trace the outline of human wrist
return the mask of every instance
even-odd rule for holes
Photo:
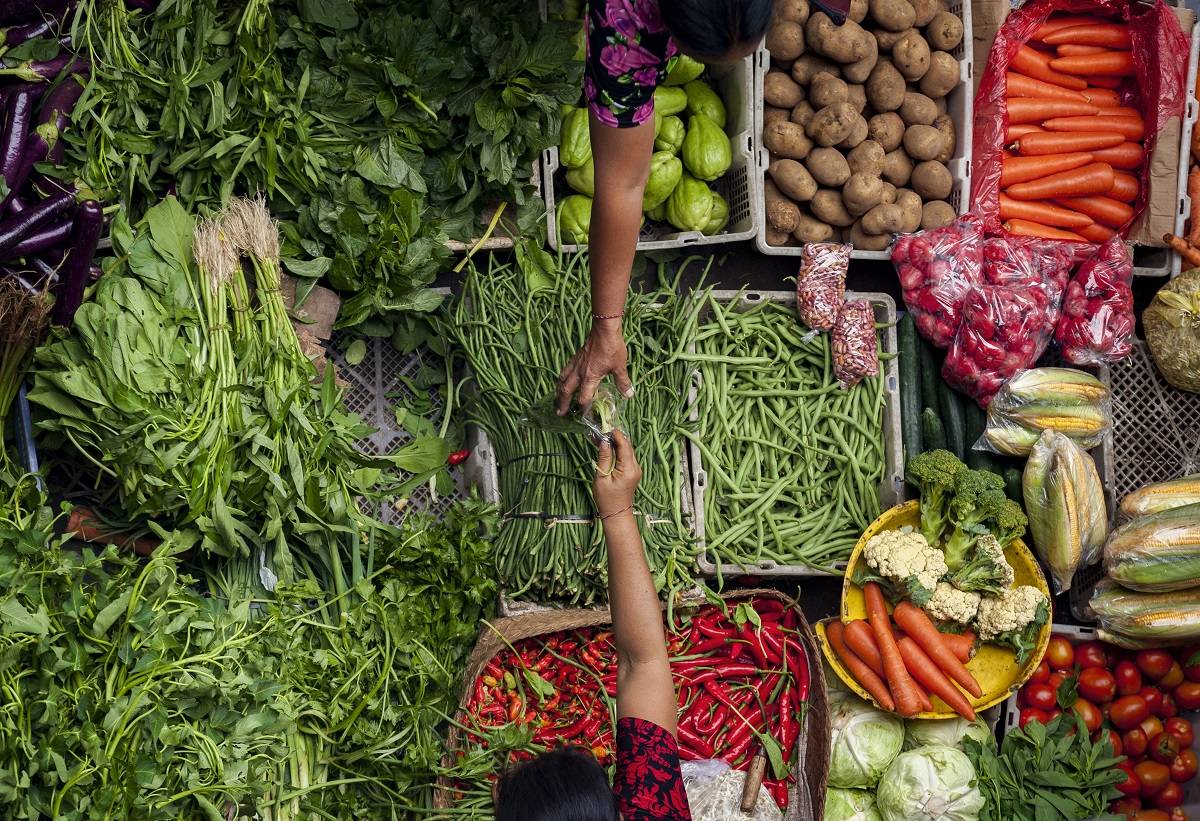
[[[591,335],[596,337],[605,338],[621,338],[623,335],[621,318],[611,319],[597,319],[594,315],[591,324]]]
[[[606,525],[625,519],[632,520],[634,516],[633,502],[629,501],[599,506],[597,516],[602,523]]]

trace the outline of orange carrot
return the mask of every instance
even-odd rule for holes
[[[1118,169],[1136,169],[1140,166],[1144,158],[1144,149],[1140,144],[1129,141],[1124,141],[1118,145],[1090,150],[1095,161],[1107,163]]]
[[[1070,100],[1086,102],[1082,92],[1070,90],[1057,85],[1033,78],[1017,72],[1010,71],[1006,73],[1007,93],[1008,97],[1030,97],[1048,99]]]
[[[1050,61],[1048,57],[1039,53],[1027,45],[1021,45],[1011,63],[1011,68],[1028,76],[1070,89],[1082,90],[1089,84],[1083,79],[1059,72],[1050,67]]]
[[[1135,202],[1138,196],[1140,187],[1138,179],[1131,174],[1120,172],[1114,172],[1114,184],[1107,196],[1123,202]]]
[[[1053,58],[1049,63],[1050,70],[1069,75],[1111,75],[1132,76],[1134,71],[1131,53],[1126,51],[1113,51],[1103,54]]]
[[[826,624],[826,636],[839,659],[851,674],[885,711],[895,711],[895,703],[887,686],[881,678],[846,646],[844,639],[843,624],[836,617]]]
[[[1187,236],[1188,242],[1194,244],[1200,243],[1200,219],[1196,219],[1197,209],[1200,209],[1200,167],[1193,166],[1189,172],[1187,183],[1187,193],[1192,203],[1192,215],[1188,217],[1190,225]]]
[[[1107,196],[1092,196],[1086,197],[1063,199],[1054,200],[1063,207],[1088,216],[1093,222],[1098,222],[1111,228],[1121,228],[1133,218],[1134,209],[1125,203]],[[1084,227],[1082,226],[1062,226],[1069,228]]]
[[[1084,15],[1064,15],[1050,18],[1035,31],[1031,38],[1036,41],[1042,41],[1051,33],[1065,28],[1086,25],[1105,24],[1106,20],[1094,16]]]
[[[1056,45],[1057,56],[1077,56],[1101,53],[1110,50],[1105,48],[1097,46],[1069,44]]]
[[[1089,81],[1091,85],[1105,89],[1115,90],[1121,86],[1124,81],[1124,77],[1097,75],[1089,77]]]
[[[858,619],[844,624],[844,635],[847,646],[879,676],[885,675],[882,659],[869,624],[864,620]]]
[[[962,633],[941,633],[943,642],[955,655],[959,660],[965,664],[975,655],[975,635],[971,630],[967,630]]]
[[[899,644],[908,672],[933,695],[937,696],[960,715],[970,721],[974,721],[975,713],[969,702],[942,671],[912,638],[906,636]]]
[[[905,630],[906,634],[924,650],[940,669],[972,695],[977,698],[982,696],[982,689],[974,677],[949,649],[945,645],[940,634],[927,614],[920,608],[907,601],[901,601],[894,609],[893,616],[898,626]]]
[[[1098,116],[1120,116],[1133,117],[1141,120],[1141,113],[1135,108],[1128,106],[1097,104],[1099,107]]]
[[[1067,154],[1034,156],[1017,156],[1002,161],[1002,169],[999,183],[1002,189],[1012,184],[1024,182],[1040,178],[1050,174],[1071,170],[1092,162],[1092,154],[1085,152],[1076,152]]]
[[[1046,119],[1041,125],[1049,131],[1072,132],[1112,132],[1121,134],[1126,140],[1139,141],[1144,135],[1144,127],[1142,119],[1129,116],[1063,116]]]
[[[1040,40],[1044,43],[1050,45],[1070,44],[1077,45],[1102,46],[1118,49],[1128,49],[1132,46],[1128,26],[1115,23],[1103,23],[1072,26],[1059,29],[1050,33]]]
[[[1093,163],[1079,168],[1046,176],[1039,179],[1012,185],[1005,192],[1014,199],[1027,200],[1037,200],[1070,197],[1081,197],[1108,193],[1113,185],[1113,168],[1105,163]]]
[[[1007,129],[1005,139],[1008,144],[1025,134],[1046,131],[1039,126],[1031,124],[1024,124],[1014,125],[1010,124]]]
[[[1087,241],[1080,234],[1035,223],[1027,220],[1015,219],[1002,223],[1002,227],[1012,236],[1026,236],[1069,241],[1082,243]]]
[[[1200,267],[1200,250],[1193,246],[1189,245],[1185,239],[1171,234],[1165,234],[1163,240],[1174,250],[1175,250],[1191,268]]]
[[[1089,102],[1098,106],[1105,107],[1115,107],[1120,106],[1121,102],[1120,97],[1115,90],[1104,88],[1095,88],[1089,87],[1080,92]]]
[[[920,712],[929,712],[933,710],[933,706],[928,693],[922,685],[914,679],[912,679],[912,686],[920,705]]]
[[[1092,152],[1098,149],[1114,147],[1125,141],[1120,134],[1111,132],[1050,132],[1040,133],[1036,132],[1021,136],[1011,145],[1017,152],[1026,156],[1070,153],[1079,152]]]
[[[1116,235],[1115,231],[1097,223],[1092,223],[1091,225],[1078,229],[1078,233],[1086,240],[1095,243],[1102,243],[1107,241]]]
[[[999,215],[1001,220],[1022,219],[1040,223],[1049,226],[1076,229],[1084,227],[1094,221],[1091,216],[1043,201],[1030,201],[1016,200],[1001,192],[999,196]]]
[[[921,699],[912,679],[905,668],[899,652],[881,589],[877,583],[869,582],[863,588],[868,620],[875,635],[876,641],[883,661],[888,684],[896,703],[896,708],[899,713],[907,717],[921,711]]]
[[[1029,123],[1039,123],[1050,118],[1066,118],[1096,114],[1098,107],[1085,101],[1064,100],[1030,97],[1013,97],[1006,100],[1009,122],[1014,124]]]

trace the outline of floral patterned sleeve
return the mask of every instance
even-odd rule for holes
[[[661,18],[656,0],[590,0],[586,17],[586,62],[584,90],[590,109],[601,122],[614,127],[634,127],[653,116],[653,90],[664,80],[677,48]]]
[[[662,727],[643,719],[626,717],[618,720],[616,738],[616,755],[617,765],[613,788],[623,821],[692,821],[682,777],[677,740]]]

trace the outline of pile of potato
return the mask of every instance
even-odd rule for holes
[[[885,250],[893,234],[943,226],[953,221],[955,212],[948,202],[953,180],[946,164],[956,149],[955,128],[946,108],[946,95],[959,83],[960,65],[950,52],[964,39],[962,19],[946,10],[940,0],[852,0],[848,20],[839,27],[823,12],[810,10],[808,0],[776,0],[775,17],[765,37],[772,63],[764,81],[763,144],[771,154],[765,188],[768,244],[777,246],[842,239],[863,250]]]

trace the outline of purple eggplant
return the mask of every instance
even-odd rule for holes
[[[61,138],[70,121],[70,115],[84,91],[84,84],[77,74],[69,74],[57,85],[47,92],[38,109],[35,131],[39,138],[39,144],[29,147],[35,158],[26,157],[25,161],[31,169],[33,164],[48,159],[56,165],[61,162],[65,151],[65,146]]]
[[[88,71],[89,65],[86,61],[76,58],[69,54],[62,54],[51,59],[43,61],[29,60],[13,63],[9,61],[3,61],[3,68],[0,68],[0,75],[11,75],[28,82],[48,82],[53,80],[64,71],[75,73]]]
[[[7,114],[0,138],[0,173],[9,189],[9,197],[14,196],[19,186],[16,178],[24,157],[34,110],[35,98],[30,87],[24,86],[11,96],[7,110]]]
[[[74,202],[74,194],[64,193],[53,197],[49,198],[27,208],[19,214],[0,221],[0,258],[7,258],[12,247],[32,234],[39,228],[69,209]]]
[[[92,199],[80,204],[77,209],[67,258],[59,270],[60,279],[56,289],[52,323],[63,326],[69,325],[83,298],[84,290],[88,281],[89,271],[103,227],[103,211],[99,203]]]
[[[0,30],[0,46],[6,49],[14,47],[32,39],[44,37],[57,28],[58,20],[48,16],[40,20],[26,24],[14,26],[10,26]]]
[[[71,236],[73,221],[66,219],[42,228],[31,234],[11,248],[8,253],[9,259],[16,259],[31,254],[40,253],[61,246]]]

